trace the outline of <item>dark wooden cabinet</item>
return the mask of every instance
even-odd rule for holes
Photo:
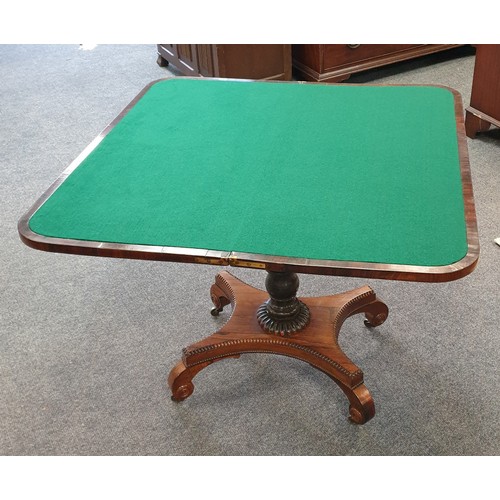
[[[304,45],[292,45],[292,61],[294,73],[298,79],[310,81],[335,82],[343,81],[351,76],[351,74],[394,63],[453,48],[460,45],[437,45],[433,44],[409,45],[355,44],[347,45],[308,44]]]
[[[474,138],[478,132],[485,131],[489,129],[491,125],[500,127],[500,45],[477,45],[470,105],[466,110],[466,116],[465,123],[467,137]]]
[[[183,75],[229,78],[287,80],[291,80],[291,45],[268,45],[262,44],[246,45],[242,44],[228,45],[192,44],[158,44],[157,48],[158,52],[158,64],[162,66],[172,63]]]

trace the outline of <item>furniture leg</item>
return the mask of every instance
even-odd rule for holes
[[[483,132],[489,130],[491,123],[480,118],[480,117],[468,110],[466,110],[465,124],[466,132],[467,137],[471,138],[475,138],[478,132]]]
[[[157,64],[161,67],[166,67],[169,65],[169,61],[167,60],[159,54],[158,53]]]

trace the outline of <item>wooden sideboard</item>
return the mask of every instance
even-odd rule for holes
[[[460,45],[440,45],[432,44],[410,45],[395,44],[389,45],[373,44],[333,45],[323,44],[287,45],[259,44],[247,45],[243,44],[225,45],[197,44],[157,44],[158,58],[157,62],[160,66],[173,65],[184,75],[228,78],[292,80],[292,68],[295,79],[319,82],[339,82],[345,80],[355,73],[459,47]]]
[[[345,80],[355,73],[398,62],[453,48],[461,45],[438,45],[434,44],[408,45],[355,44],[347,45],[333,45],[321,44],[315,45],[308,44],[304,45],[292,45],[292,62],[294,74],[298,79],[319,82],[337,82]]]
[[[493,125],[500,128],[500,45],[477,45],[470,104],[466,111],[465,123],[467,137],[474,138],[478,132],[482,132],[487,130]]]
[[[291,80],[292,75],[291,58],[291,45],[268,45],[260,44],[246,45],[242,44],[232,45],[186,44],[182,45],[176,44],[157,44],[158,56],[157,62],[161,66],[165,66],[171,63],[184,75],[229,78],[284,80]]]

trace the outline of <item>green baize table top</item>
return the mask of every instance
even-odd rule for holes
[[[34,213],[28,223],[32,232],[49,237],[114,243],[192,248],[299,258],[427,266],[442,266],[461,260],[468,252],[453,92],[445,88],[428,86],[364,86],[174,78],[153,83],[136,103]]]

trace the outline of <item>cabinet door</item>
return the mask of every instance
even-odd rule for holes
[[[215,67],[217,76],[228,78],[258,79],[291,80],[291,45],[238,44],[230,45],[216,45]]]

